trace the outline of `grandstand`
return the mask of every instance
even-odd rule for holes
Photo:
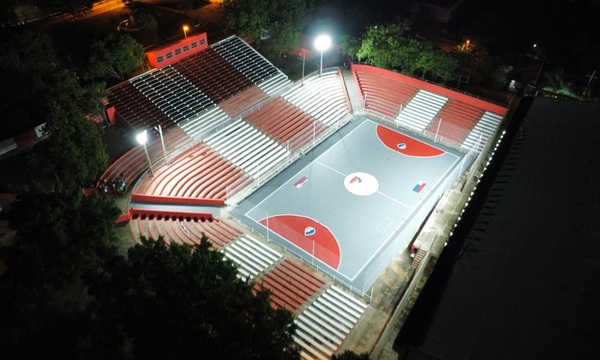
[[[368,254],[376,260],[362,288],[356,288],[336,272],[313,266],[308,251],[302,256],[290,245],[270,239],[268,224],[266,233],[233,216],[237,207],[265,184],[282,186],[280,175],[314,156],[318,147],[325,149],[352,129],[358,129],[363,121],[377,122],[398,136],[417,147],[445,148],[450,155],[452,179],[433,184],[414,201],[416,209],[423,203],[433,207],[436,202],[477,159],[497,133],[506,112],[505,108],[402,75],[364,65],[353,65],[351,69],[331,68],[305,78],[302,84],[295,83],[240,38],[232,36],[175,63],[147,72],[109,89],[107,109],[112,121],[123,123],[134,132],[150,130],[154,138],[146,145],[154,171],[152,177],[147,173],[148,163],[142,146],[135,147],[113,163],[99,179],[99,183],[123,177],[132,197],[127,215],[132,235],[137,241],[142,237],[178,244],[197,244],[204,235],[215,248],[237,264],[240,277],[255,281],[255,290],[270,289],[273,307],[287,309],[295,313],[298,330],[295,339],[304,359],[327,359],[344,347],[344,342],[369,308],[366,300],[373,300],[372,284],[391,260],[407,248],[406,242],[396,242],[382,254]],[[399,219],[383,218],[378,227],[382,233],[392,231]],[[155,128],[160,125],[164,130],[165,156]],[[351,98],[360,98],[361,108],[350,108]],[[403,226],[411,235],[421,223]],[[423,207],[414,218],[425,219],[427,210]],[[317,263],[323,259],[315,258],[314,242],[312,256]]]

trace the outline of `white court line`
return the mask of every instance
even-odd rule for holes
[[[374,124],[382,126],[388,129],[401,134],[409,138],[437,149],[444,152],[438,155],[432,156],[428,156],[408,155],[389,148],[385,144],[378,136],[376,136],[382,145],[383,144],[386,149],[399,153],[404,156],[414,158],[429,158],[442,156],[446,154],[450,155],[454,157],[459,158],[458,156],[443,149],[437,146],[437,144],[435,141],[433,142],[435,145],[430,144],[421,139],[419,139],[397,129],[375,122],[371,120],[367,120],[374,123]]]
[[[400,201],[380,191],[377,191],[376,193],[393,201],[411,210],[414,210],[415,208]],[[331,170],[332,171],[337,173],[341,175],[345,178],[348,174],[344,174],[337,170],[332,168],[329,166],[323,163],[316,161],[315,162],[315,163]]]
[[[363,126],[368,126],[367,121],[376,126],[380,124],[367,118],[366,120],[348,133],[294,174],[289,179],[267,195],[265,198],[245,213],[245,216],[265,228],[260,222],[247,214],[253,212],[285,186],[289,186],[302,176],[306,176],[307,171],[313,164],[322,166],[344,177],[348,175],[319,161],[322,156],[327,156],[331,155],[331,151],[340,151],[334,147],[344,146],[344,140]],[[365,268],[371,264],[376,254],[380,255],[379,253],[383,247],[388,245],[391,238],[386,238],[373,252],[364,263],[352,277],[346,275],[334,269],[338,276],[348,279],[352,282],[364,272]],[[448,173],[454,170],[457,162],[462,159],[453,153],[440,149],[445,153],[441,155],[449,155],[456,160],[448,166],[442,175],[429,189],[436,189],[442,182],[447,181],[446,177]],[[377,191],[377,193],[404,207],[409,210],[407,218],[413,215],[415,210],[423,205],[426,199],[431,195],[431,191],[422,198],[421,197],[416,207],[412,207],[382,192]],[[392,234],[396,231],[404,226],[407,220],[403,218],[396,223]],[[418,141],[423,142],[423,140],[418,139],[392,128],[389,129],[399,132]],[[300,248],[288,240],[287,242],[300,249]],[[400,238],[392,240],[400,243]],[[280,235],[269,229],[273,233],[280,237]],[[271,216],[281,214],[268,214]],[[429,144],[428,145],[438,148],[436,146]],[[339,263],[342,264],[342,258]],[[340,256],[343,257],[342,251]]]
[[[310,162],[296,173],[292,176],[284,183],[272,192],[266,197],[252,208],[245,213],[244,216],[249,217],[248,214],[258,207],[276,193],[283,187],[289,184],[314,163],[318,163],[318,159],[328,153],[332,148],[336,146],[340,143],[347,137],[355,131],[364,125],[366,121],[365,121],[358,126],[336,142],[336,143],[326,150],[316,158]]]
[[[440,184],[444,183],[448,180],[448,176],[451,171],[455,170],[457,162],[464,160],[456,156],[456,158],[454,162],[448,167],[441,177],[438,178],[438,179],[432,187],[428,189],[429,191],[428,195],[424,196],[427,197],[432,191],[432,189],[436,189]]]
[[[408,209],[412,211],[417,207],[413,207],[402,202],[382,192],[378,191],[377,192],[377,193],[384,197],[385,197]]]

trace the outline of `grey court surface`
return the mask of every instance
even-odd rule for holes
[[[312,151],[265,184],[233,210],[232,214],[266,236],[360,293],[366,292],[382,271],[399,251],[405,249],[446,188],[452,185],[469,164],[465,154],[446,148],[366,118],[361,118],[351,122]],[[404,142],[398,144],[398,149],[385,145],[378,133],[378,126],[384,126],[387,132],[408,138],[410,144],[438,148],[440,154],[433,156],[408,155],[397,150],[407,146]]]

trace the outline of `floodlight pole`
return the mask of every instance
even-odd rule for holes
[[[143,145],[147,159],[148,162],[151,175],[152,178],[154,176],[153,171],[152,165],[151,162],[147,148],[145,142]]]
[[[149,166],[150,172],[152,178],[154,175],[152,165],[149,155],[146,145],[147,139],[147,132],[145,129],[143,132],[138,134],[136,138],[139,143],[143,145]]]
[[[319,77],[323,76],[322,75],[323,65],[323,54],[324,50],[322,49],[321,48],[320,57],[320,70]]]
[[[305,57],[306,53],[303,48],[303,54],[302,71],[302,77],[301,84],[304,85],[305,68]]]
[[[163,150],[165,164],[168,165],[169,165],[167,157],[166,149],[163,136],[161,125],[160,124],[154,129],[158,130],[160,137]]]

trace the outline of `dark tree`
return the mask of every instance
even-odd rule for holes
[[[131,72],[141,69],[145,55],[143,46],[129,35],[112,33],[102,39],[93,42],[90,50],[88,76],[95,79],[100,78],[100,79],[113,78],[121,80],[126,78]]]
[[[74,19],[76,19],[80,13],[93,7],[94,0],[33,0],[34,4],[45,10],[48,14],[63,13],[68,13],[73,15]]]
[[[300,356],[292,339],[295,329],[292,314],[284,309],[274,310],[271,306],[268,292],[253,294],[252,285],[241,280],[233,263],[225,259],[222,253],[211,249],[209,242],[205,238],[199,246],[174,245],[166,246],[163,241],[144,240],[129,250],[127,261],[114,264],[114,268],[97,282],[92,291],[95,298],[92,308],[93,320],[85,352],[91,358],[121,358],[128,355],[138,359],[156,358],[165,359],[199,358],[204,359],[296,359]]]
[[[397,22],[385,25],[372,26],[368,28],[366,34],[362,37],[361,46],[356,55],[359,61],[364,61],[378,67],[394,70],[398,70],[412,76],[416,75],[427,76],[434,80],[446,82],[450,80],[459,66],[459,62],[449,54],[434,48],[428,43],[419,40],[408,38],[407,33],[409,28],[405,23]]]
[[[305,0],[277,0],[275,9],[270,16],[270,23],[267,28],[270,38],[266,41],[265,48],[266,52],[273,58],[277,58],[277,56],[283,53],[291,53],[299,46],[302,32],[309,19],[311,10],[307,5]]]
[[[51,73],[57,69],[58,61],[55,51],[55,45],[49,35],[41,31],[29,28],[11,28],[0,31],[0,74],[3,78],[0,96],[13,100],[28,95],[35,97],[43,90],[43,82],[41,78]]]
[[[16,0],[5,0],[0,3],[0,28],[3,27],[15,24],[17,22],[18,18],[17,14],[15,10],[16,4]]]
[[[96,196],[85,197],[79,192],[68,194],[52,192],[33,191],[20,196],[7,216],[11,226],[17,233],[14,245],[0,248],[0,254],[6,266],[0,280],[0,322],[2,326],[0,333],[0,344],[3,359],[45,359],[52,358],[71,359],[76,344],[87,320],[85,309],[88,301],[85,281],[104,271],[107,260],[116,255],[117,240],[114,230],[114,220],[119,213],[109,198]]]
[[[239,36],[247,38],[258,38],[268,29],[271,24],[271,19],[276,9],[277,4],[275,0],[224,0],[222,6],[223,7],[228,30],[236,32]]]
[[[56,103],[51,103],[47,129],[49,135],[48,142],[49,150],[45,155],[47,166],[46,170],[55,175],[56,183],[56,190],[67,192],[79,191],[83,187],[92,185],[106,168],[108,164],[108,153],[100,133],[99,125],[86,118],[85,113],[73,107],[64,107]]]

